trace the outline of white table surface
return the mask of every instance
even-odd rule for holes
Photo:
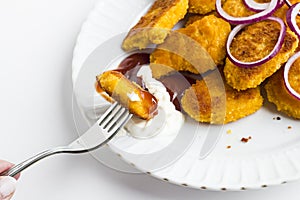
[[[89,12],[94,6],[95,0],[0,0],[0,89],[1,93],[0,114],[1,130],[0,147],[0,158],[16,163],[38,152],[47,148],[68,143],[77,137],[75,126],[73,120],[71,70],[72,53],[76,38],[82,24]],[[247,200],[254,199],[270,199],[274,200],[287,199],[299,199],[300,182],[290,183],[283,185],[255,191],[237,192],[213,192],[190,189],[177,186],[157,180],[147,175],[122,173],[108,168],[102,165],[88,154],[83,155],[59,155],[45,160],[24,171],[18,183],[18,187],[13,200],[53,200],[70,199],[74,200],[111,199],[198,199],[228,200],[243,199]]]

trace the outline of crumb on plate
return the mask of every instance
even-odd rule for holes
[[[241,140],[241,142],[246,143],[248,143],[250,139],[251,141],[252,137],[250,136],[247,138],[243,137]]]

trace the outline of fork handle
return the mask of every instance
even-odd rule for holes
[[[49,149],[42,152],[20,163],[5,171],[1,173],[0,172],[0,176],[9,176],[13,177],[20,173],[20,172],[24,170],[33,164],[49,156],[60,153],[65,153],[62,149],[61,147],[56,147],[58,148]]]

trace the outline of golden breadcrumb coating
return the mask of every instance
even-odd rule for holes
[[[156,0],[152,6],[149,10],[129,32],[127,36],[124,40],[122,46],[123,50],[130,50],[134,48],[145,49],[150,43],[158,44],[162,43],[166,37],[170,29],[172,29],[177,22],[184,17],[187,11],[188,5],[188,0]]]
[[[243,0],[226,0],[226,1],[223,5],[223,10],[229,15],[235,17],[244,17],[249,16],[254,14],[255,12],[250,11],[250,10],[244,5]]]
[[[228,14],[231,16],[236,17],[246,17],[254,14],[256,13],[252,11],[247,8],[244,3],[243,0],[226,0],[224,4],[223,5],[223,10]],[[269,0],[255,0],[256,2],[261,3],[267,3],[271,1]]]
[[[188,16],[188,18],[185,24],[185,28],[186,27],[203,18],[204,16],[205,18],[205,15],[193,14],[195,15]]]
[[[286,13],[289,8],[287,5],[288,4],[284,4],[281,8],[277,9],[273,15],[274,16],[281,18],[286,24]],[[296,21],[299,27],[300,24],[300,17],[298,16],[296,17]],[[291,0],[289,1],[293,4],[300,2],[300,0]]]
[[[187,20],[184,26],[186,27],[191,24],[205,17],[205,16],[212,15],[216,15],[214,16],[218,17],[218,15],[216,11],[214,11],[210,12],[210,13],[206,15],[196,14],[192,14],[188,16],[187,15]]]
[[[291,67],[288,75],[288,79],[291,86],[297,93],[300,93],[300,59],[297,59],[293,64]]]
[[[189,7],[188,12],[193,13],[195,13],[203,15],[210,13],[210,12],[215,10],[215,6],[216,0],[189,0]],[[223,0],[224,3],[225,0]]]
[[[188,89],[185,92],[181,101],[182,106],[184,110],[189,116],[197,121],[209,123],[214,124],[224,124],[235,121],[242,118],[254,113],[263,105],[263,98],[260,93],[260,89],[259,87],[242,91],[238,91],[229,86],[228,84],[224,83],[221,85],[217,83],[217,77],[215,73],[211,73],[202,80],[197,82]]]
[[[283,45],[281,49],[277,55],[270,60],[263,64],[259,66],[248,68],[244,68],[234,65],[227,57],[226,62],[224,69],[224,72],[227,83],[237,90],[244,90],[250,88],[254,88],[261,84],[265,79],[269,77],[279,69],[289,58],[294,52],[298,45],[298,39],[296,35],[292,32],[288,30],[284,39]],[[248,62],[258,60],[264,57],[270,53],[275,45],[280,31],[280,27],[278,23],[270,20],[266,20],[248,26],[236,36],[231,45],[230,50],[233,56],[241,61]]]
[[[243,0],[226,0],[226,1],[223,5],[223,10],[228,14],[231,16],[236,17],[246,17],[254,14],[256,13],[252,11],[247,8],[243,2]],[[286,13],[289,7],[284,2],[284,5],[280,8],[277,9],[273,15],[273,16],[281,18],[282,20],[286,22]],[[271,1],[269,0],[254,0],[257,2],[262,3],[267,3]],[[300,0],[290,0],[291,4],[294,4],[300,2]],[[295,19],[297,19],[297,22],[300,26],[300,18],[299,16]]]
[[[159,46],[150,56],[150,65],[154,77],[158,78],[163,75],[165,75],[173,70],[182,71],[188,71],[197,74],[206,72],[206,71],[214,69],[216,65],[222,64],[226,54],[225,49],[226,40],[231,30],[230,24],[222,19],[213,15],[209,15],[202,18],[203,19],[198,20],[186,27],[178,30],[167,37],[165,42]],[[210,60],[210,64],[204,63],[203,57],[200,56],[201,52],[205,52],[206,60]]]
[[[281,8],[277,9],[273,15],[279,18],[281,18],[286,24],[286,13],[289,7],[285,4],[284,4]]]
[[[125,107],[129,109],[130,112],[138,116],[143,119],[150,119],[156,114],[157,110],[157,101],[155,97],[147,91],[143,89],[136,84],[135,84],[128,79],[121,73],[117,71],[107,71],[97,76],[97,80],[99,87],[107,93],[111,97]],[[107,100],[107,95],[103,97]]]
[[[282,68],[272,76],[269,78],[265,86],[265,89],[267,94],[268,100],[276,105],[278,111],[280,111],[286,114],[291,117],[298,119],[300,119],[300,100],[297,99],[288,92],[284,84],[283,72],[283,68]],[[289,73],[289,81],[293,89],[300,93],[300,59],[298,59],[292,66]]]

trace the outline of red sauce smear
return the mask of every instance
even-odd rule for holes
[[[150,57],[148,53],[136,53],[127,57],[121,62],[116,70],[117,71],[121,72],[124,75],[130,80],[138,84],[144,89],[146,89],[141,77],[138,77],[137,74],[141,67],[145,64],[149,64],[150,62]]]
[[[185,90],[189,88],[192,84],[196,83],[196,80],[201,80],[203,76],[186,72],[178,72],[165,76],[161,77],[158,81],[160,81],[166,88],[170,96],[170,100],[175,106],[177,110],[182,111],[181,104],[181,99]],[[150,63],[150,54],[146,53],[135,53],[125,58],[120,64],[116,70],[120,72],[126,76],[130,80],[135,82],[141,86],[142,88],[147,89],[144,84],[142,78],[137,76],[137,74],[142,65]]]

